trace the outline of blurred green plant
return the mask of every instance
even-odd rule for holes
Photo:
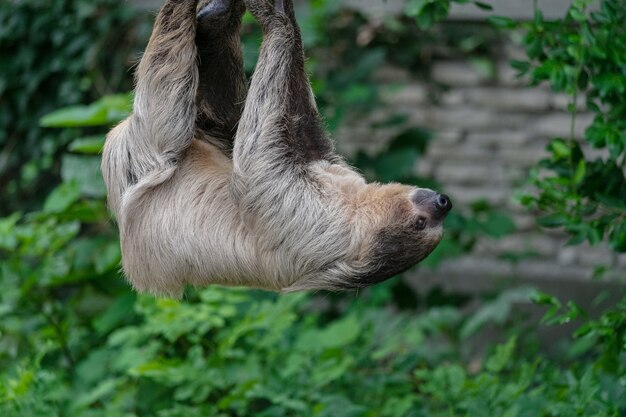
[[[527,32],[524,41],[528,60],[513,61],[512,65],[534,85],[545,82],[556,92],[564,92],[570,96],[571,130],[569,137],[553,139],[548,146],[549,157],[540,162],[531,174],[531,183],[536,189],[536,193],[524,195],[521,200],[526,207],[540,209],[546,215],[539,219],[539,224],[548,228],[562,228],[571,235],[570,245],[586,241],[593,245],[606,241],[615,252],[626,252],[626,25],[626,0],[601,0],[597,8],[591,7],[593,1],[575,0],[562,20],[546,21],[540,10],[536,8],[534,21],[518,24],[509,19],[499,18],[493,22],[507,28],[520,26]],[[594,120],[585,130],[582,140],[576,136],[576,117],[582,106],[595,115]]]
[[[0,2],[0,100],[0,196],[3,203],[0,207],[0,215],[5,215],[15,210],[34,209],[42,204],[42,199],[59,180],[58,158],[64,151],[72,136],[70,131],[43,129],[38,123],[41,116],[59,107],[93,100],[103,95],[130,88],[131,81],[127,68],[139,55],[139,46],[149,33],[149,21],[118,0],[71,0],[57,1],[35,0],[6,0]]]
[[[582,309],[526,288],[499,293],[472,311],[437,300],[425,303],[417,316],[414,310],[399,312],[389,308],[394,292],[393,282],[386,283],[352,301],[344,298],[337,310],[320,308],[320,300],[303,295],[282,295],[219,287],[188,291],[183,302],[134,295],[119,275],[120,252],[117,234],[106,211],[98,165],[104,130],[125,116],[130,108],[130,96],[106,96],[93,104],[62,109],[41,119],[42,126],[64,127],[67,137],[59,149],[62,183],[45,198],[41,209],[0,218],[0,367],[0,415],[12,417],[66,416],[105,417],[156,416],[160,417],[227,416],[547,416],[621,416],[626,414],[625,300],[597,319],[588,319]],[[382,39],[359,45],[357,28],[369,27],[359,14],[339,10],[336,2],[315,1],[302,29],[311,49],[336,47],[347,62],[312,58],[309,63],[317,96],[333,130],[355,115],[364,115],[381,104],[372,76],[379,64],[401,54]],[[412,162],[423,153],[431,135],[398,115],[371,129],[392,125],[396,131],[387,147],[374,156],[359,152],[354,161],[370,178],[426,184],[428,180],[412,177]],[[550,360],[538,352],[532,331],[513,312],[513,307],[532,298],[549,307],[545,324],[556,325],[578,319],[584,320],[565,356]],[[512,227],[510,220],[480,202],[473,205],[471,217],[451,216],[445,254],[463,253],[482,235],[497,237]],[[482,352],[484,330],[500,326],[508,341]],[[410,2],[423,13],[433,13],[429,21],[440,19],[443,2]],[[259,42],[254,28],[245,27],[246,43]]]
[[[611,358],[618,361],[619,368],[596,367],[596,351],[611,345],[601,339],[570,356],[564,364],[543,357],[514,335],[504,344],[495,346],[484,359],[475,356],[468,369],[465,349],[472,343],[463,330],[508,307],[505,294],[469,317],[451,307],[433,308],[418,316],[391,312],[387,309],[350,307],[341,317],[325,323],[321,315],[307,307],[305,295],[278,296],[265,293],[215,287],[187,294],[185,302],[144,297],[123,296],[91,324],[92,337],[99,342],[62,368],[45,364],[55,352],[52,348],[42,349],[49,358],[26,361],[0,376],[0,411],[7,416],[71,415],[92,416],[395,416],[602,416],[621,416],[626,410],[626,389],[623,379],[623,358],[608,349]],[[604,321],[599,326],[590,321],[586,328],[601,329],[613,323]],[[524,301],[529,295],[521,293],[507,297]]]

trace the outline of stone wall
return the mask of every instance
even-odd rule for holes
[[[502,280],[513,281],[549,286],[556,282],[591,283],[594,270],[598,265],[613,265],[613,271],[606,278],[613,278],[626,270],[626,256],[615,256],[605,247],[565,246],[566,237],[562,234],[536,228],[534,216],[515,202],[514,193],[523,187],[530,167],[545,155],[545,147],[549,139],[556,136],[569,137],[571,119],[566,110],[569,97],[553,93],[546,87],[528,88],[517,78],[508,64],[510,56],[504,56],[496,65],[496,75],[487,75],[469,61],[460,60],[435,62],[430,83],[414,79],[404,70],[392,68],[381,69],[378,76],[388,107],[373,116],[382,120],[389,114],[400,113],[408,115],[413,123],[436,132],[427,154],[417,163],[416,170],[422,175],[434,177],[451,197],[457,210],[467,211],[470,202],[483,199],[513,215],[517,228],[516,232],[499,240],[483,239],[471,254],[444,263],[436,272],[420,269],[412,281],[422,289],[435,284],[462,291],[480,291],[492,288]],[[374,135],[362,124],[344,127],[336,136],[340,151],[350,154],[358,148],[375,149],[392,132],[379,132]],[[580,138],[593,116],[580,108],[575,128],[576,136]],[[515,264],[502,258],[512,253],[529,255]],[[507,55],[516,54],[517,49],[512,46],[508,49]],[[438,85],[440,93],[433,94],[432,85]]]
[[[493,15],[510,17],[514,19],[532,19],[533,15],[533,0],[489,0],[485,2],[492,6],[492,11],[484,10],[477,7],[470,2],[462,4],[452,2],[449,18],[455,20],[483,20],[487,17]],[[403,9],[408,0],[340,0],[345,4],[358,8],[373,16],[381,16],[400,13]],[[542,12],[544,16],[549,19],[556,18],[563,16],[571,3],[571,0],[551,0],[547,1],[538,1],[537,6]]]

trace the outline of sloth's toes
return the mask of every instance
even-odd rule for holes
[[[257,19],[269,19],[275,16],[285,16],[289,10],[293,7],[292,4],[293,0],[244,0],[246,6]]]
[[[283,14],[285,14],[285,7],[284,0],[275,0],[275,10],[280,13]]]
[[[207,2],[202,2],[206,4],[201,4],[197,13],[197,18],[200,20],[211,18],[224,16],[229,10],[229,4],[231,0],[214,0]]]
[[[261,22],[266,19],[273,15],[273,7],[268,0],[244,0],[247,9]]]

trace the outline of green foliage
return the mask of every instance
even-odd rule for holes
[[[82,91],[66,103],[74,105],[43,117],[41,125],[65,128],[54,148],[62,181],[49,194],[41,193],[37,211],[16,203],[22,210],[0,220],[0,415],[11,417],[69,416],[99,417],[132,416],[182,417],[233,416],[432,416],[624,416],[626,412],[626,298],[594,319],[577,306],[527,288],[493,294],[475,309],[461,299],[434,294],[419,302],[419,311],[389,308],[400,290],[393,280],[361,293],[357,299],[274,294],[216,287],[199,291],[189,290],[182,301],[135,295],[119,275],[120,251],[118,237],[104,205],[104,194],[98,166],[104,131],[130,111],[130,96],[107,96],[88,106],[74,106],[92,93]],[[411,38],[417,30],[411,19],[425,28],[445,14],[449,2],[408,2],[413,8],[409,19],[391,19],[365,43],[363,35],[373,27],[361,14],[339,11],[337,3],[314,0],[303,24],[304,39],[313,56],[309,63],[316,93],[332,130],[381,106],[373,75],[380,64],[389,60],[414,66],[422,46]],[[372,130],[393,128],[389,144],[376,155],[358,153],[354,160],[368,177],[424,185],[432,181],[413,176],[413,163],[424,153],[432,134],[410,123],[402,113],[371,125]],[[428,260],[434,265],[445,256],[466,253],[481,236],[500,237],[514,228],[509,217],[477,201],[468,216],[450,215],[447,238]],[[566,349],[553,358],[542,354],[535,342],[535,327],[517,314],[514,306],[532,298],[549,309],[542,324],[554,326],[581,321]],[[92,16],[92,4],[110,4],[102,1],[62,1],[70,11],[83,10],[81,16]],[[0,6],[0,11],[27,8],[31,20],[35,6],[59,8],[31,0]],[[496,328],[504,337],[504,343],[493,346],[482,342]],[[258,31],[247,25],[244,31],[248,46],[258,41]],[[552,146],[560,156],[569,151],[569,142]],[[460,49],[476,51],[480,42],[474,39]],[[576,179],[588,177],[588,165],[577,169]],[[42,14],[41,20],[52,26],[51,17]],[[42,104],[40,115],[54,107]],[[545,223],[563,224],[555,217]]]
[[[9,416],[64,415],[106,416],[227,416],[231,415],[304,416],[483,416],[487,415],[528,416],[621,416],[626,410],[626,387],[621,377],[624,371],[624,340],[622,331],[618,352],[607,350],[614,367],[596,367],[588,358],[597,358],[597,347],[612,346],[598,337],[564,366],[531,352],[514,337],[496,347],[485,358],[475,357],[470,368],[463,360],[472,341],[461,332],[485,310],[468,316],[451,307],[433,308],[418,316],[370,307],[364,311],[356,302],[340,318],[327,321],[309,306],[305,295],[278,296],[259,292],[215,287],[187,294],[184,302],[122,294],[93,320],[75,316],[74,332],[91,334],[91,341],[67,345],[72,359],[59,360],[60,367],[52,359],[63,354],[61,347],[48,340],[45,360],[35,359],[10,368],[0,385],[0,411]],[[615,316],[608,315],[597,322],[589,322],[579,336],[615,325]],[[509,297],[522,300],[529,296],[518,294]],[[501,298],[487,309],[503,304]]]
[[[0,3],[0,97],[0,198],[4,202],[0,207],[0,214],[7,214],[16,209],[35,208],[58,180],[59,169],[56,159],[64,150],[73,135],[67,131],[43,129],[38,123],[41,116],[57,108],[92,100],[102,95],[129,88],[131,84],[127,67],[138,55],[139,40],[147,37],[146,19],[140,19],[136,13],[118,0],[72,0],[56,1],[34,0],[5,0]]]
[[[449,13],[451,4],[454,3],[461,4],[472,3],[479,8],[486,10],[491,10],[491,6],[485,2],[465,0],[407,0],[405,8],[405,12],[407,16],[415,18],[417,24],[424,29],[430,28],[433,24],[446,18]]]
[[[552,22],[544,20],[540,10],[536,11],[534,21],[522,26],[528,31],[524,41],[529,60],[512,62],[521,74],[527,74],[533,84],[547,82],[554,91],[567,93],[572,98],[568,110],[572,115],[572,130],[569,138],[554,138],[547,148],[550,156],[541,162],[531,175],[531,182],[538,190],[538,194],[522,196],[522,202],[529,207],[541,209],[546,215],[539,221],[543,227],[563,227],[572,237],[570,243],[574,244],[587,241],[593,245],[606,240],[615,252],[626,252],[626,78],[623,73],[626,63],[626,2],[622,0],[602,0],[598,9],[589,8],[591,1],[575,0],[564,19]],[[595,118],[584,134],[584,142],[579,141],[574,134],[579,101],[584,99],[587,110],[594,112]],[[500,26],[514,26],[513,22],[501,19]],[[593,157],[592,147],[602,151],[599,157]]]

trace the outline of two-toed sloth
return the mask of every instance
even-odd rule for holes
[[[133,114],[108,134],[102,165],[111,210],[116,214],[120,230],[124,272],[136,290],[179,297],[186,285],[240,285],[281,291],[358,288],[376,283],[404,271],[421,260],[435,248],[442,236],[442,220],[452,206],[448,198],[433,191],[397,184],[370,184],[336,155],[323,127],[305,70],[301,36],[290,0],[174,0],[167,0],[157,17],[153,33],[137,71]],[[242,15],[247,7],[262,27],[264,36],[260,57],[248,89],[245,79],[239,33]]]

